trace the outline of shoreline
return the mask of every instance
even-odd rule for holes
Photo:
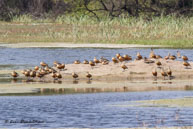
[[[73,43],[57,42],[50,43],[38,42],[29,42],[27,43],[0,43],[0,47],[17,48],[103,48],[114,49],[131,48],[167,48],[165,47],[170,48],[169,46],[153,45],[146,45],[130,44],[108,44],[104,43],[106,44],[98,43]]]

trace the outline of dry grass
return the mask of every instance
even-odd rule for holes
[[[48,19],[34,21],[28,16],[24,16],[22,17],[18,17],[13,19],[12,23],[0,22],[0,42],[14,43],[17,42],[61,42],[84,43],[105,43],[144,44],[153,45],[168,45],[176,47],[192,47],[193,43],[193,18],[176,18],[172,16],[164,17],[154,18],[150,21],[145,20],[142,18],[119,18],[111,20],[108,18],[101,20],[100,22],[86,17],[78,17],[80,18],[72,17],[58,17],[56,20],[52,21]]]

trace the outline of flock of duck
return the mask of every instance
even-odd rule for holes
[[[188,57],[184,55],[182,57],[179,51],[177,51],[177,56],[169,54],[163,58],[159,55],[156,55],[153,50],[152,48],[149,56],[149,58],[145,57],[141,57],[143,56],[138,52],[135,60],[144,60],[144,63],[151,64],[149,63],[154,63],[158,66],[152,70],[152,76],[156,78],[157,78],[158,75],[157,68],[161,69],[161,74],[164,78],[164,80],[167,76],[170,80],[172,76],[172,71],[169,66],[167,72],[162,66],[161,68],[162,62],[158,59],[171,60],[176,60],[177,58],[181,58],[183,61],[183,65],[187,68],[191,67],[190,63],[188,61]],[[40,62],[40,66],[35,66],[33,70],[31,69],[26,69],[21,71],[21,73],[28,79],[32,79],[37,78],[41,79],[46,75],[52,74],[51,75],[54,80],[59,80],[62,78],[62,74],[60,72],[68,69],[65,69],[65,64],[54,61],[52,67],[48,65],[48,64],[44,62]],[[122,56],[122,55],[118,53],[115,57],[112,57],[112,62],[115,64],[121,63],[121,68],[123,69],[123,73],[126,69],[128,69],[127,65],[123,62],[127,62],[132,60],[132,57],[128,55],[127,54]],[[89,65],[90,65],[93,70],[94,68],[94,66],[100,63],[103,65],[108,65],[110,61],[107,59],[103,57],[102,57],[99,59],[98,60],[95,56],[94,59],[89,61],[88,60],[84,60],[82,63],[82,64]],[[12,78],[16,78],[20,75],[15,71],[14,70],[11,74]],[[79,77],[77,73],[73,72],[72,75],[72,77],[75,81]],[[88,71],[85,76],[87,78],[90,80],[92,79],[92,76]],[[74,63],[75,64],[81,64],[81,62],[79,60],[75,60]]]

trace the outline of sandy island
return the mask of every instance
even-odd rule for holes
[[[48,89],[52,90],[57,93],[61,91],[61,92],[65,92],[65,89],[73,89],[73,93],[79,93],[102,92],[113,92],[136,91],[142,91],[165,90],[193,90],[193,80],[192,82],[193,74],[193,70],[191,67],[185,68],[182,61],[175,61],[171,60],[159,59],[162,64],[160,69],[155,63],[148,63],[150,64],[145,63],[143,59],[141,60],[137,60],[121,63],[115,64],[111,62],[107,65],[98,64],[93,68],[88,64],[65,64],[65,70],[60,72],[62,75],[62,79],[56,81],[52,78],[51,74],[45,75],[41,80],[37,77],[33,79],[33,82],[28,82],[24,81],[24,83],[16,83],[4,84],[0,84],[0,94],[15,93],[32,93],[43,92]],[[168,69],[169,66],[172,71],[172,76],[170,80],[167,76],[165,80],[161,74],[161,68]],[[78,80],[75,81],[72,77],[71,72],[76,72],[79,76]],[[157,69],[158,75],[156,80],[152,74],[152,69]],[[90,82],[86,77],[87,71],[93,76]],[[20,74],[20,78],[26,80],[27,78],[21,74],[21,70],[16,71]],[[124,72],[121,66],[124,63],[128,68]],[[193,62],[189,62],[191,66],[193,66]],[[153,59],[151,60],[155,61],[158,59]]]

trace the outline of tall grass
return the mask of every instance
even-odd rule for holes
[[[145,44],[164,45],[168,45],[176,47],[192,47],[193,43],[193,17],[188,18],[182,17],[168,16],[154,17],[149,20],[142,18],[144,17],[135,18],[131,17],[127,18],[124,17],[111,19],[111,18],[106,17],[98,21],[87,16],[72,17],[70,16],[61,16],[54,19],[41,19],[35,20],[28,15],[18,17],[14,17],[11,23],[0,23],[0,42],[62,42],[85,43],[113,43],[136,44]]]

